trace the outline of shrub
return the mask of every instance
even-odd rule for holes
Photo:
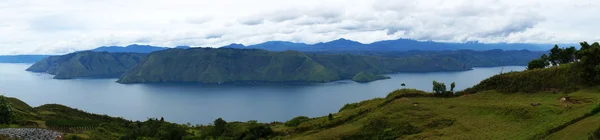
[[[299,116],[297,117],[296,117],[284,123],[284,126],[291,127],[295,127],[301,124],[302,123],[310,120],[311,119],[306,116]]]
[[[5,96],[0,95],[0,124],[9,124],[11,123],[13,114],[12,109],[10,103]]]

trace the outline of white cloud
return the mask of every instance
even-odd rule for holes
[[[311,43],[333,40],[342,37],[365,43],[388,39],[405,38],[453,42],[475,41],[486,42],[567,43],[582,41],[598,41],[600,29],[596,22],[600,20],[596,13],[600,13],[600,2],[596,0],[469,0],[306,0],[289,1],[269,0],[222,0],[218,1],[198,0],[104,0],[100,1],[78,0],[59,0],[47,1],[25,0],[9,0],[0,3],[0,54],[57,54],[109,45],[126,45],[134,43],[171,47],[181,45],[218,47],[232,43],[254,44],[272,40],[278,40]]]

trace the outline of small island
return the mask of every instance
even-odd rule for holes
[[[351,79],[354,81],[360,83],[366,83],[378,80],[389,79],[391,78],[387,76],[385,76],[372,74],[372,73],[365,72],[361,72],[357,74]]]

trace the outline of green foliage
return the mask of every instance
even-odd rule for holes
[[[522,92],[531,93],[546,91],[561,91],[577,89],[579,86],[588,84],[583,79],[585,78],[579,76],[583,72],[579,63],[572,63],[570,64],[565,64],[555,67],[543,69],[537,69],[518,72],[513,72],[496,75],[484,80],[471,88],[465,89],[464,93],[475,93],[487,90],[496,90],[501,92],[510,93]]]
[[[290,127],[295,127],[301,124],[302,123],[310,120],[311,119],[305,116],[299,116],[297,117],[296,117],[284,123],[285,126]]]
[[[228,123],[221,118],[219,118],[214,121],[215,128],[214,126],[214,129],[213,136],[218,137],[222,135],[226,128],[225,128],[227,124]]]
[[[248,128],[243,139],[246,140],[265,139],[269,137],[269,136],[273,134],[273,131],[270,126],[263,124],[258,123],[255,121],[249,121],[248,124]]]
[[[351,79],[361,72],[376,74],[399,72],[455,71],[471,69],[451,58],[437,57],[384,58],[380,57],[342,54],[306,54],[296,51],[274,52],[250,49],[234,49],[194,48],[185,50],[175,49],[155,52],[149,55],[137,65],[123,75],[118,82],[123,83],[179,82],[194,82],[212,84],[226,83],[269,82],[326,82],[345,79]],[[373,77],[366,77],[367,80]]]
[[[600,140],[600,127],[597,128],[597,129],[589,134],[589,138],[587,139],[592,140]]]
[[[0,96],[0,124],[10,124],[12,121],[13,112],[12,109],[11,104],[5,96],[1,95]]]
[[[446,90],[446,86],[445,83],[441,82],[433,81],[433,89],[434,93],[439,94],[437,95],[443,94],[445,93],[447,89]]]
[[[377,75],[370,73],[365,72],[361,72],[357,74],[351,79],[356,82],[363,83],[379,80],[384,79],[389,79],[390,77],[385,76]]]
[[[537,59],[530,61],[527,67],[528,70],[539,69],[547,67],[548,62],[542,59]]]
[[[329,112],[328,119],[329,120],[334,120],[334,118],[332,114],[330,113]]]
[[[563,50],[557,45],[555,45],[550,51],[549,60],[551,64],[556,66],[556,65],[560,64],[560,62],[562,55],[561,57]]]
[[[407,85],[404,83],[401,84],[402,88],[403,87]]]
[[[452,82],[450,86],[451,86],[451,90],[450,91],[454,93],[454,88],[456,87],[456,83],[454,82]]]
[[[340,112],[347,109],[351,109],[355,108],[359,106],[359,103],[348,103],[350,104],[346,104],[341,108],[340,108],[339,112]]]
[[[402,136],[419,133],[423,130],[415,126],[408,122],[403,121],[399,122],[395,122],[389,121],[391,119],[385,118],[371,118],[367,123],[363,125],[361,129],[358,133],[343,137],[342,139],[367,139],[390,140],[394,140]]]
[[[42,72],[55,75],[54,79],[67,79],[83,77],[118,77],[134,65],[138,63],[146,54],[132,53],[117,53],[99,52],[86,51],[82,52],[77,52],[60,56],[50,56],[34,64],[27,69],[27,71],[38,72]]]
[[[67,140],[83,140],[85,139],[81,137],[76,135],[66,135],[64,139]]]
[[[576,51],[576,58],[580,60],[581,65],[584,72],[580,76],[584,78],[586,82],[590,83],[592,85],[598,83],[600,80],[600,74],[598,74],[600,71],[600,45],[597,41],[591,45],[590,45],[586,42],[582,42],[580,51]]]
[[[131,139],[148,138],[154,138],[162,140],[181,140],[187,134],[185,126],[182,126],[177,124],[161,121],[157,119],[149,119],[144,122],[133,122],[129,125],[125,126],[124,129],[126,134],[119,139],[126,140]],[[119,132],[117,131],[113,130],[110,132]],[[114,128],[119,126],[111,126]],[[106,127],[109,129],[111,127]]]

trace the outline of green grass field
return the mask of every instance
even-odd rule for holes
[[[306,127],[317,128],[321,125],[358,113],[362,110],[372,110],[356,118],[330,128],[314,129],[297,133],[293,133],[297,129],[283,126],[275,127],[277,131],[287,131],[292,133],[285,138],[296,139],[352,139],[352,136],[368,130],[363,128],[373,120],[383,118],[387,124],[399,124],[408,123],[414,126],[418,133],[398,134],[393,134],[392,137],[402,139],[540,139],[546,136],[547,131],[584,115],[592,110],[600,98],[600,93],[595,87],[568,94],[571,99],[570,103],[559,100],[566,94],[539,93],[531,94],[507,94],[489,91],[453,98],[425,97],[406,97],[392,100],[389,104],[381,105],[392,97],[364,101],[357,107],[345,110],[335,115],[334,120],[328,120],[327,117],[316,118],[297,127]],[[587,133],[597,128],[598,125],[577,129],[569,134],[559,131],[551,137],[564,137],[568,139],[587,137]],[[596,116],[582,120],[593,122]],[[391,128],[395,126],[385,124],[380,126]],[[397,92],[415,92],[407,90]],[[572,129],[570,125],[565,130]],[[535,104],[539,103],[539,106],[531,106]],[[389,129],[396,131],[398,129]],[[589,125],[595,124],[585,123]]]

